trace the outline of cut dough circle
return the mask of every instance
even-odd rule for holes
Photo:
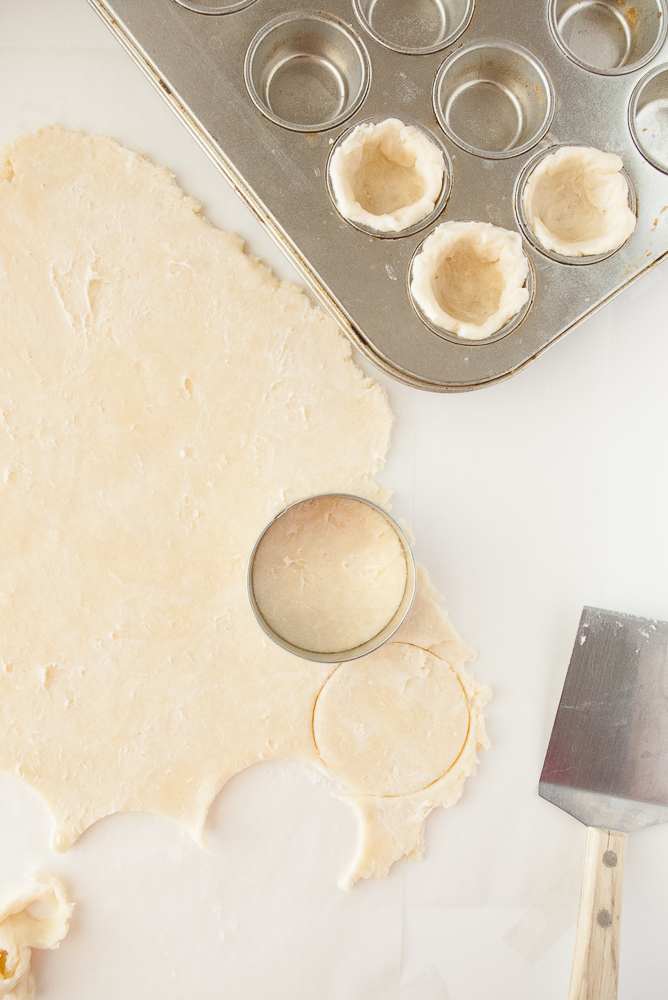
[[[623,172],[623,162],[619,156],[590,147],[565,146],[544,157],[529,174],[522,195],[522,208],[527,225],[541,246],[548,250],[567,257],[591,256],[609,253],[619,248],[634,231],[637,219],[629,204],[629,186]]]
[[[335,202],[341,214],[350,221],[381,233],[400,232],[429,216],[440,197],[446,177],[446,166],[443,154],[434,141],[421,129],[395,118],[390,118],[377,123],[362,123],[355,127],[333,152],[329,167],[330,182]]]
[[[368,503],[347,496],[322,496],[306,500],[291,507],[271,524],[259,543],[253,564],[252,581],[254,596],[261,615],[273,631],[297,648],[319,653],[339,653],[356,648],[374,637],[389,623],[401,604],[407,581],[407,565],[402,544],[388,518]]]
[[[429,321],[439,328],[463,338],[474,340],[484,339],[496,333],[524,307],[529,297],[527,282],[529,267],[519,234],[484,222],[447,222],[440,225],[427,237],[413,262],[411,277],[411,293],[416,304]]]
[[[409,795],[427,787],[448,772],[459,756],[467,738],[470,720],[468,699],[456,672],[443,660],[423,648],[402,642],[393,642],[361,660],[343,664],[332,674],[319,695],[314,712],[314,737],[321,760],[355,793],[374,796],[396,796]]]

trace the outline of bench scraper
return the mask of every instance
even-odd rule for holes
[[[583,882],[570,987],[569,1000],[614,1000],[617,996],[622,871],[626,834],[668,819],[668,623],[584,607],[539,784],[539,794],[588,826]]]

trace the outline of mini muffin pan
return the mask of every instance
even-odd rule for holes
[[[492,384],[519,370],[668,253],[668,0],[523,0],[511,6],[498,0],[329,0],[325,6],[311,0],[181,0],[89,0],[304,275],[316,294],[359,348],[394,377],[420,388],[443,391],[467,390]],[[448,220],[481,220],[521,232],[530,266],[530,298],[526,309],[493,337],[472,343],[431,328],[410,299],[410,273],[414,255],[435,225]],[[332,148],[356,123],[389,117],[422,127],[444,150],[449,175],[437,208],[425,221],[387,239],[349,223],[334,207],[327,175]],[[621,155],[639,225],[622,248],[604,257],[570,260],[544,251],[531,235],[522,216],[522,187],[533,164],[553,146],[591,145]]]

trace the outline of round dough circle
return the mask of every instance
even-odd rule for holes
[[[364,501],[344,496],[321,496],[294,505],[272,523],[259,543],[253,564],[252,583],[256,604],[264,620],[276,634],[302,650],[320,653],[340,653],[351,650],[373,638],[390,622],[400,606],[407,584],[406,558],[400,538],[387,517]]]
[[[519,234],[484,222],[447,222],[440,225],[427,237],[412,264],[411,293],[418,308],[436,327],[466,339],[477,340],[484,339],[496,333],[524,307],[530,297],[527,282],[529,267]]]
[[[522,194],[522,208],[528,227],[543,248],[567,257],[595,256],[612,252],[620,247],[634,231],[637,219],[629,204],[629,186],[622,172],[623,162],[619,156],[590,147],[565,146],[544,157],[529,174]]]
[[[355,127],[333,152],[329,167],[329,178],[335,202],[341,214],[353,222],[378,232],[400,232],[426,218],[433,211],[442,191],[446,174],[444,155],[436,144],[418,127],[390,118],[377,123],[362,123]]]
[[[369,656],[339,666],[325,684],[316,702],[313,727],[316,746],[323,763],[355,792],[376,796],[399,796],[414,793],[430,785],[446,773],[457,760],[466,741],[470,724],[468,699],[456,672],[444,661],[420,647],[394,641]]]

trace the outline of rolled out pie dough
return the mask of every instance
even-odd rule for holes
[[[350,347],[329,318],[244,252],[240,240],[211,226],[166,171],[110,140],[51,128],[16,142],[0,160],[0,625],[0,769],[15,772],[43,794],[55,819],[54,844],[65,849],[98,819],[119,811],[146,811],[177,818],[199,837],[212,801],[229,778],[258,761],[298,757],[323,768],[360,812],[360,845],[345,880],[384,874],[395,860],[420,849],[423,822],[432,807],[455,802],[485,740],[482,711],[486,695],[465,670],[467,654],[422,575],[414,610],[396,638],[431,651],[455,672],[467,696],[470,725],[455,765],[426,788],[391,797],[379,795],[394,780],[369,745],[365,764],[375,781],[368,789],[328,746],[329,768],[316,751],[312,715],[321,690],[328,732],[341,701],[343,673],[286,654],[263,635],[250,609],[245,586],[248,558],[261,529],[287,502],[327,491],[353,492],[382,503],[388,496],[374,478],[385,460],[392,418],[384,394],[352,361]],[[354,697],[357,722],[375,731],[379,753],[396,740],[399,774],[413,759],[407,742],[434,725],[425,678],[415,664],[406,674],[411,720],[394,707],[383,719],[374,702]],[[361,665],[384,698],[398,682],[394,651],[376,673]],[[430,779],[449,760],[447,746],[419,770],[419,781]],[[455,708],[443,717],[459,740],[461,728]],[[449,684],[460,706],[460,690],[443,674],[438,698]]]
[[[57,878],[38,879],[7,902],[0,904],[0,997],[10,1000],[30,1000],[34,995],[34,981],[31,971],[31,949],[56,949],[68,933],[73,907],[62,884]]]

